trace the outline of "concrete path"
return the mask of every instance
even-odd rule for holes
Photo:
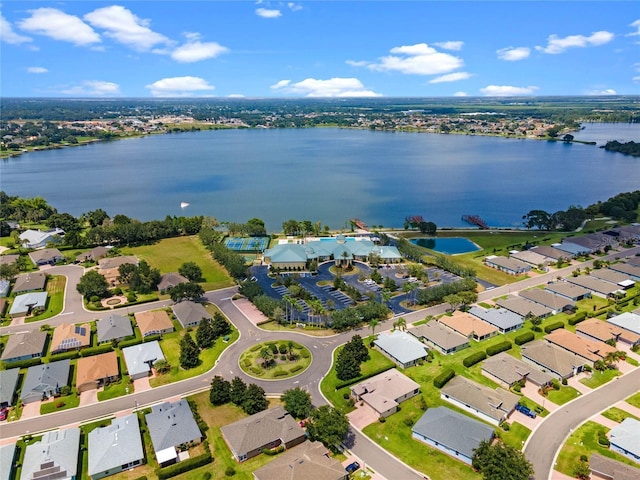
[[[530,382],[526,382],[525,387],[521,389],[521,393],[522,393],[528,398],[542,406],[550,412],[552,412],[559,408],[559,406],[540,394],[538,391],[538,387]]]
[[[587,372],[582,372],[568,379],[568,385],[571,386],[577,390],[582,394],[590,393],[593,390],[580,382],[581,379],[586,378],[590,378],[590,374]]]
[[[591,418],[591,420],[609,429],[615,428],[615,427],[620,425],[619,423],[605,417],[601,414],[599,414]]]
[[[640,408],[634,406],[630,404],[623,400],[616,403],[614,406],[623,410],[639,418],[640,418]]]
[[[80,394],[80,401],[79,406],[83,406],[98,403],[98,389],[92,389],[85,391]]]

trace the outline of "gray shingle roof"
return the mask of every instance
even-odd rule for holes
[[[188,325],[199,324],[203,318],[211,319],[212,318],[202,304],[187,300],[174,304],[172,308],[174,313],[183,327]]]
[[[640,422],[634,418],[627,416],[621,424],[610,430],[610,443],[636,456],[640,456]]]
[[[304,431],[293,418],[285,411],[283,407],[279,406],[256,414],[221,428],[222,434],[237,457],[269,444],[278,439],[285,443],[305,435]]]
[[[343,480],[346,476],[346,472],[339,460],[327,456],[328,450],[321,442],[304,442],[304,443],[280,455],[266,465],[253,472],[256,480]]]
[[[173,403],[165,402],[152,407],[152,412],[145,416],[155,453],[157,452],[186,443],[200,439],[202,435],[194,418],[187,400],[182,400]]]
[[[473,457],[473,450],[478,447],[482,440],[491,440],[495,431],[486,424],[443,406],[433,408],[429,408],[413,427],[412,431],[447,447],[463,454],[469,458]]]
[[[0,468],[0,480],[10,480],[12,471],[12,467],[14,459],[16,448],[16,443],[0,446],[0,464],[3,468]]]
[[[17,276],[15,282],[13,289],[13,293],[18,293],[35,290],[41,290],[45,288],[46,282],[46,275],[42,272],[39,271],[35,272],[31,272],[23,274]]]
[[[538,340],[522,346],[522,356],[556,374],[562,377],[566,377],[572,374],[574,367],[580,367],[586,362],[578,356],[561,348],[542,340]]]
[[[71,478],[75,477],[77,469],[80,435],[80,428],[69,428],[69,429],[46,432],[40,441],[27,446],[22,468],[20,480],[30,480],[34,478],[43,478],[42,474],[46,471],[50,474],[58,474],[58,476],[47,478]]]
[[[523,324],[523,320],[522,316],[503,308],[498,308],[484,309],[477,306],[470,307],[469,313],[470,313],[498,328],[502,331],[506,331],[515,328],[521,327]]]
[[[70,359],[66,359],[53,362],[29,367],[21,392],[20,398],[23,400],[36,397],[42,397],[43,393],[51,390],[55,390],[69,384]]]
[[[27,314],[37,309],[43,309],[46,307],[48,295],[47,292],[29,292],[16,296],[10,308],[9,316]]]
[[[531,315],[538,317],[544,317],[551,314],[552,310],[546,306],[521,297],[510,296],[506,299],[500,299],[496,300],[496,304],[513,312],[524,317]]]
[[[123,348],[122,350],[129,375],[131,376],[150,371],[149,361],[152,364],[159,360],[164,360],[165,358],[158,341],[154,341]]]
[[[123,417],[115,418],[109,426],[93,429],[88,436],[88,474],[93,475],[128,464],[139,460],[143,461],[144,455],[139,428],[138,418],[136,414],[132,414]]]
[[[31,332],[10,335],[1,358],[4,361],[25,356],[41,356],[44,350],[47,337],[47,332],[33,331]]]
[[[561,311],[567,308],[572,308],[575,304],[573,301],[549,291],[537,288],[532,288],[534,289],[520,291],[519,296],[557,311]]]
[[[14,369],[4,370],[0,371],[0,405],[8,404],[9,406],[13,404],[12,400],[14,395],[17,383],[19,374],[19,368],[12,368]]]
[[[534,383],[538,385],[543,385],[549,383],[554,378],[536,367],[512,356],[505,352],[503,352],[483,361],[481,369],[505,382],[510,385],[523,378],[529,379]]]
[[[453,349],[469,343],[469,339],[463,335],[456,332],[437,321],[431,321],[429,322],[412,328],[408,330],[409,333],[419,338],[421,337],[445,350]]]
[[[484,414],[491,418],[499,421],[514,409],[519,400],[517,395],[501,388],[493,389],[477,383],[460,376],[457,376],[441,389],[441,393],[464,404],[468,405],[475,410]]]
[[[96,322],[97,328],[98,343],[124,338],[133,335],[133,329],[129,317],[125,316],[113,314],[105,318],[101,319]]]

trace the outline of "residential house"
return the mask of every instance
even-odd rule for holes
[[[185,300],[174,304],[172,308],[174,314],[182,326],[183,328],[196,327],[205,319],[211,320],[213,318],[201,303],[194,302],[189,300]]]
[[[509,274],[512,275],[520,275],[531,271],[531,265],[520,260],[501,256],[492,255],[486,257],[484,263],[488,266]]]
[[[87,323],[88,324],[61,324],[54,329],[50,348],[50,352],[53,354],[86,347],[90,346],[91,342],[91,325]]]
[[[556,314],[565,311],[575,309],[575,302],[563,296],[561,296],[549,291],[537,288],[534,288],[529,290],[523,290],[519,292],[519,296],[526,299],[548,308],[551,309],[552,314]]]
[[[522,381],[529,381],[537,386],[549,385],[553,381],[553,376],[543,371],[536,366],[525,362],[512,356],[505,352],[502,352],[494,356],[488,358],[482,362],[481,369],[482,374],[505,388],[510,388],[516,383]]]
[[[56,243],[60,242],[65,233],[62,229],[57,228],[45,231],[28,229],[18,236],[22,246],[28,249],[37,249],[42,248],[51,243]]]
[[[503,334],[522,328],[524,322],[523,317],[508,310],[503,308],[494,308],[486,309],[477,306],[473,306],[469,309],[469,313],[494,326]]]
[[[553,244],[552,243],[552,247],[556,249],[564,252],[572,258],[583,255],[587,255],[592,253],[591,249],[572,243],[563,241],[562,243],[558,244],[559,243]]]
[[[551,246],[537,246],[529,250],[538,254],[551,259],[557,262],[558,260],[567,261],[571,259],[572,255],[564,251],[558,249]]]
[[[473,339],[479,341],[490,338],[497,334],[498,329],[492,325],[466,312],[455,311],[451,316],[445,315],[439,318],[439,322],[469,339]]]
[[[523,251],[514,251],[510,252],[510,258],[526,263],[534,267],[547,266],[551,264],[556,262],[557,260],[546,256],[539,253],[534,250],[525,250]]]
[[[79,393],[92,389],[96,389],[113,382],[117,381],[119,377],[119,370],[118,357],[116,351],[110,351],[102,354],[82,357],[77,360],[76,373],[76,387]]]
[[[0,298],[4,298],[8,296],[10,289],[10,280],[0,279]]]
[[[268,463],[253,472],[254,480],[348,480],[348,475],[340,461],[331,457],[326,447],[320,442],[306,442],[276,457]]]
[[[9,316],[13,318],[16,317],[23,316],[36,315],[46,309],[48,294],[45,292],[31,292],[22,294],[15,297],[9,311]]]
[[[392,369],[367,379],[351,387],[351,395],[356,402],[363,402],[373,409],[377,413],[379,417],[386,417],[396,412],[400,403],[418,394],[420,385],[401,373],[397,369]]]
[[[510,296],[505,299],[499,299],[495,302],[498,306],[508,310],[524,318],[536,317],[542,319],[547,317],[553,314],[553,310],[541,304],[540,304],[527,299],[516,296]]]
[[[161,294],[168,293],[170,289],[180,284],[187,283],[190,281],[187,278],[176,272],[171,272],[162,275],[159,283],[157,288]]]
[[[298,422],[286,412],[281,405],[255,414],[228,425],[221,427],[222,436],[229,447],[236,460],[241,462],[259,455],[263,449],[271,449],[282,445],[287,449],[304,442],[306,435],[304,430],[299,426]]]
[[[396,330],[392,332],[380,334],[374,341],[374,345],[386,356],[396,363],[402,368],[407,368],[416,364],[427,357],[427,347],[413,336],[403,331]]]
[[[637,480],[638,476],[638,468],[604,456],[597,453],[591,453],[589,460],[589,467],[591,471],[591,480]]]
[[[521,353],[523,360],[529,362],[547,372],[551,373],[559,379],[568,378],[582,371],[586,361],[577,355],[555,345],[546,342],[542,340],[538,340],[521,346]]]
[[[134,380],[148,376],[155,362],[161,360],[165,360],[164,356],[158,341],[152,341],[139,344],[123,348],[122,351],[125,361],[128,373],[131,379]]]
[[[148,427],[157,461],[162,467],[178,462],[178,449],[200,443],[202,439],[202,434],[193,416],[191,409],[187,400],[183,399],[176,402],[164,402],[151,407],[151,413],[144,415]]]
[[[487,422],[494,425],[498,425],[510,415],[518,403],[519,396],[502,388],[493,389],[477,383],[460,376],[456,376],[445,385],[441,390],[441,398],[477,416]]]
[[[636,462],[640,463],[640,421],[632,417],[627,417],[617,426],[611,429],[609,438],[610,442],[610,449]]]
[[[8,304],[8,302],[7,298],[1,297],[0,298],[0,316],[4,316],[6,312]]]
[[[564,297],[574,302],[591,297],[591,291],[585,288],[565,281],[561,281],[559,282],[551,283],[545,285],[545,289],[551,292]]]
[[[64,255],[56,248],[46,248],[48,249],[37,250],[29,253],[29,256],[33,264],[38,267],[45,265],[51,265],[65,260]]]
[[[101,259],[106,257],[110,249],[104,246],[98,246],[88,251],[83,253],[76,256],[76,262],[81,263],[89,261],[93,261],[96,262]]]
[[[42,357],[45,349],[47,337],[47,333],[39,331],[30,331],[32,332],[18,333],[10,335],[0,358],[4,362],[9,362],[25,360],[33,358]]]
[[[19,367],[6,370],[0,370],[0,407],[9,407],[14,405],[14,399],[19,376]]]
[[[20,480],[49,479],[69,479],[73,480],[80,477],[77,471],[79,449],[80,445],[80,429],[75,427],[62,430],[49,431],[43,434],[42,439],[27,445],[22,466]]]
[[[120,341],[128,337],[133,337],[134,335],[133,328],[129,317],[127,316],[113,314],[101,319],[96,322],[98,343],[100,344],[113,341]]]
[[[61,393],[61,389],[69,384],[70,362],[69,358],[45,364],[37,365],[28,368],[26,376],[22,388],[20,398],[25,404],[57,396]]]
[[[622,341],[628,345],[635,345],[640,344],[640,335],[629,331],[609,322],[595,318],[590,318],[576,325],[576,334],[592,340],[603,342],[615,342]]]
[[[588,339],[564,329],[557,329],[545,336],[545,340],[581,357],[584,361],[592,366],[596,361],[601,360],[609,353],[616,352],[615,348],[603,342]]]
[[[166,311],[162,310],[155,310],[153,311],[147,311],[135,313],[136,322],[143,338],[153,335],[162,335],[174,331],[174,326]]]
[[[12,443],[0,446],[0,480],[10,480],[14,478],[14,470],[15,466],[14,462],[16,450],[16,443]]]
[[[145,463],[145,459],[138,418],[135,413],[126,416],[114,418],[110,425],[93,429],[88,435],[88,462],[87,473],[92,480],[99,479],[128,470]]]
[[[14,294],[18,294],[35,291],[42,290],[45,288],[47,279],[45,273],[39,271],[34,272],[29,272],[17,276],[12,290]]]
[[[612,270],[608,268],[601,268],[599,269],[595,269],[590,272],[590,276],[615,284],[621,289],[626,290],[633,287],[636,283],[630,276],[623,273]]]
[[[16,265],[19,259],[20,255],[18,254],[6,254],[4,255],[0,255],[0,265]]]
[[[607,322],[620,328],[631,334],[633,336],[628,336],[625,334],[624,336],[620,336],[620,340],[626,343],[629,343],[628,338],[633,338],[634,335],[640,335],[640,310],[639,313],[626,312],[608,319]]]
[[[138,265],[139,261],[137,257],[133,256],[119,256],[117,257],[108,257],[98,260],[98,272],[104,276],[110,286],[114,287],[120,284],[119,276],[120,278],[119,267],[122,265],[127,264]]]
[[[410,328],[408,332],[426,343],[431,347],[437,349],[442,353],[447,354],[453,353],[463,349],[469,347],[469,339],[465,336],[458,333],[436,320],[432,320],[425,324]]]
[[[579,275],[575,277],[571,276],[566,278],[566,282],[583,287],[590,291],[595,295],[604,298],[613,298],[619,296],[624,296],[624,290],[617,285],[606,281],[604,281],[589,275]]]
[[[633,265],[629,263],[613,263],[608,268],[615,271],[628,275],[635,281],[640,281],[640,266]]]
[[[482,441],[492,441],[494,434],[494,430],[486,424],[443,406],[429,408],[415,424],[412,428],[412,437],[471,466],[474,451]]]

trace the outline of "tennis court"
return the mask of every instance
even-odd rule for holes
[[[268,247],[270,238],[268,237],[230,237],[225,240],[225,246],[231,250],[239,252],[263,252]]]

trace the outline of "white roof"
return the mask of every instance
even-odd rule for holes
[[[158,341],[143,343],[122,349],[129,375],[134,375],[150,371],[149,363],[154,363],[159,360],[164,360],[165,358]]]
[[[45,292],[31,292],[20,295],[15,298],[13,303],[9,312],[10,315],[15,315],[28,312],[30,308],[45,308],[48,294]]]
[[[395,358],[400,363],[405,364],[423,358],[427,355],[427,347],[414,337],[414,336],[402,331],[397,330],[387,334],[381,334],[373,343]]]

